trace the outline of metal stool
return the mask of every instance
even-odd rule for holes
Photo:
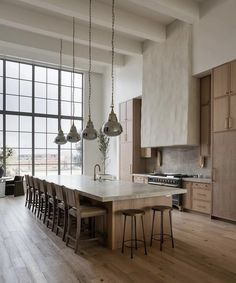
[[[171,206],[159,205],[160,206],[156,206],[152,207],[153,213],[153,219],[152,224],[151,237],[150,246],[152,246],[152,240],[155,240],[160,241],[160,251],[162,251],[162,245],[164,241],[164,235],[168,236],[171,238],[172,242],[172,248],[174,248],[174,243],[172,227],[172,218],[171,214],[172,208]],[[164,211],[169,211],[170,230],[170,234],[164,234],[163,227],[163,219]],[[154,229],[155,215],[156,212],[161,212],[160,232],[161,233],[156,234],[152,234],[154,233]],[[160,236],[160,238],[155,238],[155,236]]]
[[[143,216],[145,213],[145,211],[144,210],[134,209],[130,209],[126,210],[123,210],[122,213],[124,216],[124,225],[123,236],[122,249],[122,253],[124,253],[125,242],[130,242],[131,244],[131,246],[125,246],[131,248],[131,258],[133,258],[133,248],[134,248],[133,244],[135,244],[135,249],[137,250],[138,247],[137,242],[141,242],[145,245],[144,246],[145,255],[147,255],[146,242],[145,237],[143,220]],[[136,216],[139,215],[141,216],[142,229],[143,235],[143,240],[138,240],[137,237],[136,220]],[[128,216],[131,217],[131,239],[127,240],[125,240],[126,221],[126,217]]]

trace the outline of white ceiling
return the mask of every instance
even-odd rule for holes
[[[69,56],[71,52],[72,17],[76,17],[76,49],[80,51],[81,58],[87,59],[88,33],[88,0],[0,0],[0,45],[15,46],[20,50],[20,47],[35,50],[37,49],[53,53],[58,52],[59,39],[63,39],[64,43],[64,53]],[[163,42],[166,37],[166,26],[177,19],[190,23],[192,23],[199,18],[200,5],[207,0],[116,0],[116,21],[115,25],[116,33],[116,46],[117,57],[116,64],[123,65],[125,61],[124,55],[142,55],[142,42],[146,40],[151,40],[157,42]],[[93,28],[92,38],[93,52],[93,59],[96,63],[105,65],[109,64],[111,39],[111,0],[93,0],[92,14]]]

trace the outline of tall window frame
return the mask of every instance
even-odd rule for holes
[[[74,72],[75,79],[74,83],[75,91],[75,109],[74,118],[72,111],[73,107],[71,99],[72,87],[72,82],[71,78],[73,73],[69,70],[46,66],[38,64],[33,64],[25,62],[0,58],[0,146],[3,150],[3,167],[7,173],[10,167],[17,169],[14,173],[19,174],[29,173],[33,175],[48,175],[57,173],[62,175],[83,174],[83,146],[82,141],[76,144],[68,143],[60,146],[53,143],[54,138],[57,134],[59,125],[61,123],[63,130],[69,132],[73,118],[78,130],[82,130],[83,124],[83,104],[84,82],[84,74],[81,72]],[[7,148],[13,148],[17,162],[13,164],[5,160]],[[10,76],[8,71],[11,64],[16,64],[20,69],[12,68],[12,72],[13,76]],[[21,70],[21,65],[23,69],[31,69],[30,74]],[[46,128],[43,130],[43,121],[45,121]],[[46,78],[44,78],[45,69],[46,71]],[[13,108],[8,106],[13,104]],[[31,168],[30,172],[26,168]]]

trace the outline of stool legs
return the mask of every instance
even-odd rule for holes
[[[151,236],[150,247],[152,246],[153,235],[154,231],[154,225],[155,221],[154,223],[155,219],[155,211],[153,211],[153,215],[152,224]]]
[[[124,223],[123,235],[122,248],[122,253],[124,253],[124,245],[125,237],[126,223],[126,216],[125,214]]]
[[[170,229],[172,242],[172,248],[174,248],[174,241],[172,227],[172,218],[171,209],[169,212],[170,225]]]
[[[160,242],[160,251],[162,251],[163,237],[163,211],[161,211],[161,224],[160,231],[161,235]]]
[[[131,216],[131,260],[133,257],[133,216]]]
[[[143,216],[141,216],[142,228],[143,233],[143,237],[144,245],[145,255],[147,255],[146,242],[144,229]]]
[[[137,229],[136,226],[137,228],[136,221],[136,216],[134,216],[134,222],[135,236],[135,248],[137,251]]]

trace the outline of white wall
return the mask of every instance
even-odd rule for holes
[[[91,78],[92,84],[92,91],[91,108],[92,120],[96,129],[99,130],[103,122],[103,110],[102,112],[103,106],[103,75],[99,74],[93,73]],[[83,144],[84,148],[83,173],[86,175],[93,175],[93,168],[96,163],[101,163],[101,157],[100,153],[98,149],[98,144],[97,140],[91,141],[86,141],[84,140]],[[86,72],[85,77],[85,82],[84,105],[84,127],[86,126],[88,117],[88,77]]]
[[[114,99],[115,105],[115,111],[119,119],[119,103],[142,95],[142,56],[132,57],[126,56],[126,63],[124,67],[115,70],[115,95]],[[110,139],[110,143],[109,158],[110,160],[108,165],[107,172],[114,175],[119,176],[119,137],[114,137]],[[110,111],[111,95],[111,71],[108,67],[104,75],[104,114],[103,118],[105,122],[108,118],[108,115]]]
[[[236,59],[236,38],[235,34],[236,30],[236,18],[235,14],[236,10],[236,0],[208,0],[202,7],[200,20],[194,24],[193,29],[193,74],[199,74],[231,60]]]

